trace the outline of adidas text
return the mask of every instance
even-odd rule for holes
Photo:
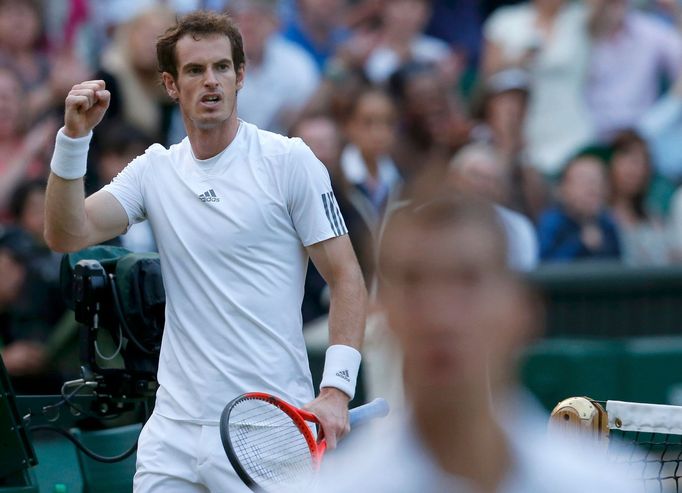
[[[335,375],[350,383],[350,378],[349,371],[347,370],[342,370],[338,372]]]

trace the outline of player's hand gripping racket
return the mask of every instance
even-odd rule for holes
[[[241,395],[227,404],[221,416],[220,425],[221,440],[229,460],[239,476],[253,491],[270,492],[303,490],[309,484],[318,468],[326,448],[326,443],[321,433],[315,438],[314,426],[319,424],[317,417],[312,413],[295,407],[270,394],[253,392]],[[379,398],[369,403],[350,410],[349,417],[351,427],[364,421],[388,415],[388,403],[383,399]]]

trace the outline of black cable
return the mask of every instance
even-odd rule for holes
[[[61,435],[70,441],[81,451],[87,456],[96,461],[104,463],[114,463],[124,460],[133,454],[137,449],[137,438],[131,448],[119,455],[109,457],[100,455],[90,450],[70,432],[52,425],[37,425],[28,427],[30,431],[50,431]]]
[[[117,291],[114,277],[111,273],[109,276],[112,295],[115,307],[120,323],[131,341],[145,354],[155,356],[157,351],[151,351],[138,341],[127,324],[121,308],[120,302]]]

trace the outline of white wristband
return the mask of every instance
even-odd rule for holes
[[[359,351],[352,347],[344,345],[332,345],[326,350],[325,362],[322,380],[320,384],[320,389],[327,387],[333,387],[342,391],[348,395],[350,399],[353,399],[361,360],[361,355]]]
[[[55,147],[50,166],[53,173],[63,179],[70,180],[81,178],[86,174],[87,166],[87,157],[90,141],[93,134],[91,130],[86,136],[77,138],[71,138],[64,134],[63,126],[58,132],[56,138]]]

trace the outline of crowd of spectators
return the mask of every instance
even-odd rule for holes
[[[242,29],[247,59],[245,86],[238,96],[239,117],[264,129],[302,138],[327,167],[369,288],[373,278],[374,247],[383,219],[398,191],[425,169],[440,174],[459,188],[494,201],[510,238],[510,262],[523,271],[542,263],[605,259],[630,265],[668,265],[682,258],[682,8],[676,0],[487,0],[0,0],[0,352],[13,375],[45,374],[53,348],[50,344],[55,326],[70,322],[58,292],[59,255],[47,249],[42,238],[44,190],[55,133],[61,124],[63,99],[72,85],[86,79],[103,79],[112,93],[111,106],[92,143],[86,186],[89,192],[97,190],[154,141],[170,146],[186,136],[177,107],[162,90],[156,63],[155,40],[179,15],[198,8],[230,11]],[[305,322],[326,313],[325,281],[310,267],[303,310]],[[156,248],[149,228],[139,224],[114,242],[131,250],[146,251]]]

